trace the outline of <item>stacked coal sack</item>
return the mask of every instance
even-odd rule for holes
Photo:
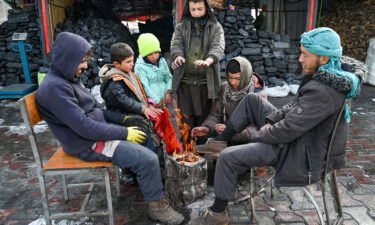
[[[245,8],[232,10],[228,9],[214,12],[218,20],[222,24],[225,34],[225,59],[221,61],[221,70],[224,71],[225,69],[226,62],[233,57],[238,56],[242,56],[248,59],[252,64],[254,71],[263,77],[268,86],[283,86],[285,81],[288,84],[299,84],[301,79],[300,70],[300,66],[298,61],[299,53],[299,49],[290,41],[290,37],[287,35],[281,35],[276,33],[258,30],[258,31],[254,28],[253,19],[251,15],[251,9]]]
[[[31,52],[27,52],[27,56],[29,65],[30,73],[33,81],[36,82],[39,67],[42,66],[42,61],[40,41],[38,32],[37,15],[37,10],[33,7],[22,9],[10,9],[8,12],[8,20],[0,25],[0,86],[6,86],[11,84],[24,82],[24,78],[22,66],[19,52],[12,51],[12,45],[18,43],[12,40],[13,33],[27,33],[27,38],[25,43],[32,45],[33,49]]]
[[[79,35],[85,38],[93,47],[94,55],[88,62],[89,68],[80,76],[83,83],[87,88],[91,88],[96,85],[101,84],[98,75],[100,68],[105,64],[110,62],[110,46],[115,43],[120,42],[126,43],[130,45],[135,52],[136,50],[136,43],[132,37],[127,27],[118,20],[98,18],[95,13],[77,11],[73,8],[68,8],[66,11],[67,15],[65,21],[56,27],[55,34],[65,31],[71,32]]]

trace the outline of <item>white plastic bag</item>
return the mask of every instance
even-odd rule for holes
[[[289,95],[290,89],[288,85],[286,84],[282,85],[284,86],[278,86],[267,88],[267,93],[268,97],[285,97]]]
[[[366,84],[367,83],[375,86],[375,38],[371,38],[369,41],[369,45],[367,53],[367,56],[365,64],[368,71]]]
[[[290,91],[290,92],[292,95],[296,95],[296,94],[298,90],[300,85],[296,84],[291,84],[289,85]]]

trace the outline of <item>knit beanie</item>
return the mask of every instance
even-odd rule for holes
[[[152,53],[157,52],[161,52],[160,44],[159,41],[156,36],[155,36],[151,33],[145,33],[140,35],[137,41],[140,55],[142,57],[144,57]]]
[[[358,77],[354,74],[341,69],[341,63],[340,59],[342,55],[342,50],[340,38],[336,32],[330,28],[324,27],[320,27],[304,33],[301,36],[301,45],[305,47],[309,52],[319,56],[329,56],[329,61],[325,64],[319,67],[318,70],[325,70],[333,74],[347,78],[352,84],[352,88],[347,95],[346,98],[350,98],[354,97],[357,93],[359,89],[360,85],[360,81]],[[346,105],[345,112],[345,118],[348,124],[350,122],[351,116],[350,109],[348,105]]]

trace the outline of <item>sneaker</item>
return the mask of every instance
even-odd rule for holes
[[[181,223],[184,219],[183,215],[182,215],[176,211],[170,206],[168,201],[164,198],[161,199],[153,202],[149,202],[148,213],[148,214],[151,219],[159,221],[164,224],[171,225],[177,225]]]
[[[227,210],[221,213],[216,213],[207,208],[203,215],[193,220],[188,224],[193,225],[228,225],[229,223],[229,214]]]
[[[119,179],[120,177],[120,182],[123,184],[128,185],[128,186],[136,184],[136,174],[132,172],[132,171],[127,168],[121,168],[120,176]]]
[[[227,142],[225,141],[219,141],[212,138],[209,138],[205,144],[196,146],[196,151],[199,153],[207,154],[211,154],[215,156],[218,156],[223,149],[227,148]]]

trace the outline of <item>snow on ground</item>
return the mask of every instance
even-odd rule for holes
[[[5,135],[17,134],[20,135],[25,135],[28,133],[24,124],[18,124],[16,125],[4,126],[0,126],[0,128],[6,128],[9,130],[5,132]],[[43,121],[41,121],[41,122],[34,126],[34,132],[36,133],[40,133],[44,132],[48,129],[48,125]],[[0,119],[0,124],[1,124],[5,121],[2,119]]]
[[[211,206],[213,204],[214,198],[215,197],[213,192],[212,190],[208,190],[208,192],[202,199],[190,204],[191,205],[187,205],[187,208],[191,209],[191,214],[190,216],[191,220],[192,220],[198,217],[200,213],[201,213],[205,212],[206,208]]]
[[[90,219],[87,217],[83,218],[81,218],[80,221],[76,222],[74,222],[66,220],[62,220],[56,224],[54,220],[52,221],[52,225],[89,225],[93,224],[93,223],[89,221],[84,221]],[[40,218],[28,224],[29,225],[46,225],[46,222],[44,218]]]

